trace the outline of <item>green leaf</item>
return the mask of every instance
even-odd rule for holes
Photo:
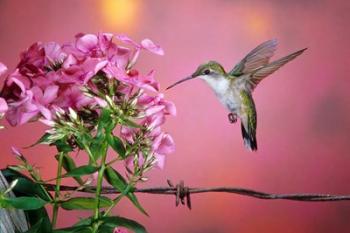
[[[104,111],[101,116],[100,119],[98,127],[100,133],[103,130],[101,129],[105,129],[106,132],[112,132],[115,126],[115,122],[113,118],[112,119],[111,111],[108,109],[104,109]]]
[[[31,227],[28,231],[24,232],[27,233],[39,233],[43,232],[41,230],[42,225],[41,227],[43,220],[41,219],[32,226]]]
[[[38,209],[44,206],[44,205],[48,203],[42,199],[34,197],[16,197],[12,198],[6,197],[0,201],[0,205],[4,208],[12,207],[13,208],[27,210],[31,210]]]
[[[111,217],[107,217],[99,219],[103,222],[102,226],[105,225],[105,226],[114,227],[123,227],[127,228],[131,230],[135,233],[147,233],[147,232],[144,226],[133,220],[121,217],[115,216]],[[101,233],[106,231],[101,231],[102,229],[99,231]]]
[[[12,169],[8,168],[2,170],[2,174],[4,175],[8,182],[11,182],[17,178],[18,182],[14,189],[12,190],[17,197],[24,196],[40,197],[42,200],[50,201],[51,197],[49,193],[46,192],[43,186],[33,182],[30,178]],[[43,207],[38,209],[32,210],[26,210],[24,211],[27,217],[28,222],[32,226],[36,225],[40,220],[41,222],[40,232],[50,233],[52,229],[51,223],[48,215],[46,209]]]
[[[101,113],[98,123],[98,134],[102,133],[102,130],[112,123],[113,122],[111,116],[111,111],[109,109],[105,108],[104,108]]]
[[[50,144],[51,142],[49,141],[49,137],[52,135],[48,133],[45,133],[38,141],[31,145],[24,148],[30,148],[35,146],[39,144]]]
[[[70,172],[72,170],[76,168],[75,162],[74,161],[69,155],[65,154],[63,156],[62,164],[63,168],[67,171],[65,172]],[[83,180],[79,177],[73,177],[78,183],[78,184],[82,185],[84,184]],[[55,157],[57,161],[59,160],[59,156],[58,153]]]
[[[117,171],[110,167],[106,167],[104,175],[105,175],[105,178],[109,184],[110,184],[119,191],[122,192],[126,189],[127,185],[127,184],[123,176],[118,173]]]
[[[20,177],[22,178],[17,178],[18,180],[18,182],[13,191],[17,193],[19,192],[24,194],[33,193],[35,197],[36,196],[46,201],[50,201],[50,199],[48,195],[44,190],[44,187],[27,179]]]
[[[83,218],[79,219],[79,221],[72,226],[80,226],[89,225],[91,226],[93,221],[93,217],[89,217],[87,218]]]
[[[50,197],[48,193],[45,190],[44,186],[41,185],[37,183],[34,183],[31,179],[15,170],[8,168],[1,171],[4,176],[9,183],[17,179],[18,180],[17,184],[13,189],[12,191],[14,192],[16,196],[35,196],[40,198],[46,201],[50,201]]]
[[[114,227],[111,225],[106,224],[102,224],[99,228],[97,232],[100,233],[106,233],[106,232],[110,233],[114,232],[115,227]]]
[[[141,204],[138,200],[136,196],[133,192],[129,192],[127,195],[128,198],[134,205],[138,210],[147,216],[149,216],[145,209],[141,206]]]
[[[116,170],[110,167],[107,167],[104,174],[105,176],[105,178],[109,184],[110,184],[117,190],[121,192],[122,192],[126,189],[128,185],[123,176],[119,174]],[[144,214],[148,216],[147,212],[144,209],[139,202],[136,196],[133,192],[128,192],[126,195],[131,202]]]
[[[61,152],[69,152],[73,151],[73,149],[66,141],[66,139],[60,139],[62,140],[57,140],[57,141],[53,143],[57,148],[58,151]]]
[[[95,198],[85,197],[76,197],[69,199],[61,203],[61,207],[64,209],[69,210],[77,209],[82,210],[89,210],[94,209],[96,204],[96,200]],[[100,199],[100,207],[103,208],[107,207],[113,204],[112,200],[108,199],[110,198],[104,197],[102,196]]]
[[[110,146],[123,158],[125,158],[126,150],[124,145],[121,139],[117,137],[112,134],[108,134],[107,137],[107,141]]]
[[[101,115],[100,116],[99,123],[103,125],[104,125],[108,124],[111,120],[111,111],[109,109],[105,108],[102,111]]]
[[[50,220],[46,210],[45,207],[42,208],[34,210],[29,210],[25,211],[27,218],[28,222],[33,226],[37,224],[40,220],[41,222],[40,227],[38,231],[39,233],[44,232],[51,233],[52,229],[51,221]]]
[[[96,160],[100,158],[102,154],[101,151],[103,152],[104,148],[104,143],[105,137],[103,133],[102,132],[98,134],[97,134],[92,141],[90,146],[90,150],[93,155],[95,159]]]
[[[63,175],[63,177],[79,177],[83,175],[86,175],[95,173],[99,168],[91,165],[85,165],[83,166],[82,166],[75,168]]]
[[[136,123],[126,118],[123,118],[120,123],[123,125],[124,125],[134,128],[143,128],[143,126]]]
[[[92,233],[92,230],[90,226],[86,225],[81,225],[83,226],[76,226],[67,228],[57,229],[52,231],[52,233]]]
[[[80,148],[84,149],[84,145],[88,145],[88,147],[91,143],[93,139],[91,135],[87,133],[84,133],[80,135],[76,135],[76,140],[75,140],[79,147]]]

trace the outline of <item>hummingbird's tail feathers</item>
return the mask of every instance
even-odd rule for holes
[[[250,74],[246,79],[246,81],[247,85],[250,90],[254,90],[255,88],[260,82],[262,80],[266,77],[278,70],[281,67],[294,59],[303,53],[307,48],[298,51],[281,58],[270,63],[262,67],[257,69]]]
[[[241,122],[241,128],[245,146],[252,151],[256,151],[257,149],[256,133],[257,125],[257,115],[255,107],[255,104],[251,94],[249,91],[242,90],[240,94],[240,95],[242,102],[240,111],[239,115]]]
[[[245,147],[250,150],[253,151],[257,151],[257,143],[255,130],[253,131],[249,131],[249,127],[247,132],[242,122],[241,127],[241,129],[244,142]]]

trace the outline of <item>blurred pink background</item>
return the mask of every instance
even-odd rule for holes
[[[206,84],[199,80],[193,80],[166,92],[166,96],[177,104],[178,114],[177,118],[169,118],[165,128],[174,136],[177,147],[176,153],[168,156],[165,169],[149,172],[150,181],[143,186],[165,186],[168,178],[176,182],[183,178],[189,186],[240,186],[268,192],[284,193],[305,192],[350,194],[350,158],[349,147],[350,125],[350,60],[349,39],[350,1],[301,1],[264,1],[252,0],[248,1],[210,0],[201,1],[187,0],[172,1],[110,0],[91,1],[65,0],[48,1],[44,0],[21,1],[17,0],[0,0],[0,61],[14,68],[18,61],[19,53],[35,41],[71,41],[76,33],[105,31],[128,34],[135,39],[151,38],[165,49],[166,54],[163,58],[144,52],[138,64],[143,73],[155,68],[163,90],[175,81],[192,73],[199,63],[212,59],[217,60],[229,69],[260,42],[276,37],[280,43],[276,58],[305,47],[310,47],[304,54],[262,82],[254,93],[258,114],[258,153],[252,153],[244,150],[239,124],[229,125],[226,110],[222,107]],[[173,196],[156,196],[143,194],[138,196],[151,217],[142,216],[126,199],[113,213],[140,220],[151,233],[181,233],[284,232],[350,232],[350,203],[305,203],[285,201],[268,201],[226,194],[200,194],[192,196],[193,211],[189,211],[185,207],[175,208]],[[41,136],[45,127],[36,123],[0,131],[1,167],[16,162],[10,152],[10,146],[25,147]],[[39,146],[32,149],[23,150],[29,160],[41,167],[45,179],[55,176],[54,150],[45,146]],[[91,213],[67,212],[59,217],[59,226],[67,226],[77,221],[79,216],[86,216]]]

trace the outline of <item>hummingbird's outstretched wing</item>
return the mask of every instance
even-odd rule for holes
[[[278,43],[276,39],[274,39],[265,42],[261,44],[254,49],[245,56],[229,73],[232,76],[240,76],[251,72],[262,66],[264,66],[268,64],[269,63],[269,59],[273,56],[275,51],[276,51]]]
[[[246,88],[251,91],[255,89],[255,88],[260,82],[263,79],[271,74],[290,61],[294,59],[303,53],[307,48],[298,51],[281,58],[268,64],[257,69],[253,71],[249,74],[240,77],[245,84]]]

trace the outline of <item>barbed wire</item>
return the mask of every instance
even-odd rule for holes
[[[180,204],[186,205],[190,210],[192,206],[190,194],[209,193],[211,192],[216,193],[228,193],[260,199],[271,200],[288,200],[292,201],[315,202],[345,201],[350,201],[350,195],[342,195],[322,194],[306,193],[284,194],[279,194],[269,193],[258,191],[252,189],[237,187],[212,187],[204,188],[188,187],[184,185],[184,181],[180,181],[177,185],[173,185],[173,183],[168,179],[168,187],[135,188],[133,191],[135,193],[142,193],[160,195],[176,195],[176,207]],[[74,191],[90,193],[94,193],[97,189],[93,186],[89,186],[81,187],[61,185],[61,191]],[[102,187],[102,194],[117,194],[121,192],[112,187]],[[55,190],[53,184],[47,184],[45,186],[51,191]]]

